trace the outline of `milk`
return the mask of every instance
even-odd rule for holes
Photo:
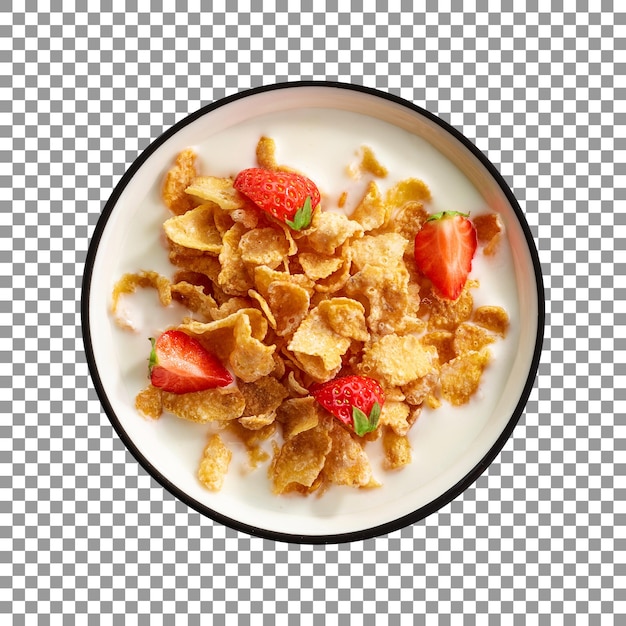
[[[376,477],[384,486],[368,491],[334,486],[322,498],[282,497],[273,496],[265,465],[251,472],[243,445],[223,435],[235,453],[223,491],[216,494],[208,492],[196,483],[195,472],[210,429],[166,415],[151,423],[130,412],[117,412],[129,436],[160,473],[194,499],[237,520],[251,515],[250,524],[276,526],[277,514],[299,524],[303,532],[319,533],[325,526],[311,525],[311,519],[336,519],[362,511],[371,517],[363,525],[385,521],[381,509],[393,502],[398,515],[407,513],[441,494],[442,486],[458,481],[451,469],[491,427],[497,437],[499,425],[491,425],[512,368],[519,337],[519,306],[514,262],[507,238],[503,237],[497,254],[487,258],[478,250],[470,276],[481,284],[473,293],[476,307],[485,304],[502,306],[510,315],[511,325],[508,337],[489,346],[494,359],[484,373],[479,390],[467,405],[455,408],[445,403],[437,410],[424,409],[410,433],[414,462],[403,470],[391,473],[383,471],[379,442],[367,446]],[[177,145],[176,150],[191,146],[198,153],[198,170],[202,175],[233,176],[242,169],[256,165],[255,146],[262,134],[275,139],[277,161],[301,171],[316,182],[322,194],[323,210],[352,212],[372,176],[364,175],[356,181],[348,172],[348,166],[359,163],[361,146],[368,145],[390,174],[385,178],[375,180],[382,191],[408,177],[424,179],[433,196],[428,211],[455,210],[477,215],[495,210],[461,171],[427,141],[389,123],[347,111],[319,108],[292,110],[258,116],[221,131],[197,137],[192,145]],[[160,198],[160,183],[175,154],[169,145],[169,159],[160,158],[161,166],[153,170],[147,186],[128,189],[127,231],[112,218],[112,227],[119,233],[119,256],[111,259],[110,284],[96,286],[108,290],[123,273],[154,269],[170,277],[175,270],[169,263],[160,228],[169,215]],[[114,385],[132,408],[135,394],[147,384],[148,341],[188,313],[177,303],[164,310],[153,290],[139,290],[135,295],[122,297],[120,314],[135,330],[131,332],[110,326],[112,366],[120,373]],[[347,204],[341,210],[336,202],[347,190]],[[286,521],[284,532],[294,532]],[[464,465],[474,467],[473,456]]]

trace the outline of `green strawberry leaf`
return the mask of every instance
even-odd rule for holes
[[[377,429],[381,410],[381,408],[378,402],[375,402],[368,418],[365,413],[357,407],[353,406],[353,414],[352,412],[354,432],[359,436],[362,436]]]
[[[445,217],[452,217],[456,216],[469,217],[469,213],[464,213],[457,211],[444,211],[431,215],[426,221],[426,222],[439,220]]]
[[[152,370],[157,364],[158,360],[157,361],[156,349],[155,347],[156,341],[154,338],[150,337],[149,339],[151,343],[152,347],[149,359],[149,374],[151,374]]]
[[[312,206],[311,199],[308,195],[304,204],[295,214],[293,221],[286,220],[287,225],[294,230],[299,231],[305,229],[310,225],[312,217]]]

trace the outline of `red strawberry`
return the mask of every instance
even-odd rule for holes
[[[383,390],[377,381],[371,378],[353,375],[333,379],[325,383],[316,385],[310,390],[316,401],[343,423],[352,428],[357,435],[361,436],[376,429],[383,404],[385,399]]]
[[[242,171],[236,176],[233,185],[236,190],[245,195],[261,209],[296,230],[301,230],[306,228],[310,225],[313,211],[320,202],[320,194],[315,184],[309,179],[297,173],[277,171],[260,168],[250,168]]]
[[[415,238],[415,259],[419,269],[433,284],[444,297],[451,300],[456,300],[459,296],[471,271],[472,261],[477,245],[476,231],[467,214],[451,211],[445,211],[440,213],[433,215],[425,222]]]
[[[170,330],[161,334],[156,341],[151,337],[152,347],[149,363],[149,372],[152,385],[165,391],[180,394],[204,390],[212,388],[225,386],[233,382],[233,377],[214,355],[210,353],[194,338],[181,331]]]

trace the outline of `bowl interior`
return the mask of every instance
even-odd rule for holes
[[[522,411],[535,375],[543,312],[537,256],[525,221],[507,186],[480,153],[454,131],[430,115],[396,99],[366,90],[321,84],[257,90],[210,107],[185,120],[153,144],[130,169],[108,202],[93,240],[87,266],[84,322],[89,363],[101,400],[118,433],[139,461],[157,480],[185,502],[209,516],[252,533],[283,539],[319,541],[370,536],[392,529],[425,516],[454,497],[483,471],[504,443]],[[497,211],[506,230],[506,244],[496,260],[475,259],[475,270],[482,276],[475,303],[503,305],[509,312],[512,327],[506,339],[494,352],[494,361],[485,373],[481,390],[467,407],[424,412],[410,433],[414,462],[399,473],[375,472],[384,485],[376,490],[332,489],[321,498],[279,497],[272,495],[265,467],[250,472],[235,461],[221,493],[205,491],[195,479],[196,464],[206,439],[206,427],[166,417],[154,422],[143,420],[134,409],[134,395],[145,386],[149,336],[182,319],[186,312],[178,305],[163,310],[152,291],[137,292],[125,304],[140,330],[134,333],[118,329],[109,313],[112,287],[122,274],[148,268],[169,276],[174,273],[161,240],[161,225],[169,215],[160,200],[160,184],[176,153],[190,146],[197,149],[203,172],[223,177],[255,164],[254,148],[261,133],[276,138],[280,160],[305,172],[330,194],[339,192],[345,183],[345,169],[361,145],[369,145],[390,170],[389,183],[411,176],[421,178],[432,188],[433,210],[450,209],[474,212]],[[381,456],[374,446],[371,454],[376,468]],[[246,456],[244,450],[235,450],[235,458]]]

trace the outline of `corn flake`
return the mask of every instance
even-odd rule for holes
[[[415,335],[399,336],[395,334],[388,334],[364,347],[362,361],[359,366],[359,370],[363,375],[370,376],[380,381],[382,385],[392,387],[406,385],[428,374],[433,370],[436,357],[436,350],[430,346],[424,346]]]
[[[347,218],[344,214],[318,210],[314,212],[310,228],[306,232],[309,245],[316,251],[325,254],[330,255],[345,242],[352,237],[359,237],[363,235],[363,230],[360,224]]]
[[[453,348],[455,355],[461,355],[470,352],[478,352],[488,345],[494,342],[495,338],[488,334],[485,329],[473,324],[467,323],[462,323],[457,328],[454,334],[453,343]]]
[[[179,153],[172,168],[166,174],[162,190],[162,198],[164,203],[174,214],[179,215],[183,214],[197,205],[196,200],[185,193],[186,188],[197,175],[195,163],[196,161],[196,155],[194,151],[190,149],[186,149]]]
[[[283,439],[288,440],[302,432],[316,427],[319,422],[319,406],[312,396],[298,398],[292,398],[284,401],[277,409],[277,415],[276,419],[282,426]]]
[[[176,394],[162,391],[162,401],[163,409],[183,419],[204,424],[211,422],[225,422],[238,418],[242,415],[245,405],[244,396],[235,388],[220,388],[182,394]]]
[[[252,265],[264,265],[274,269],[281,263],[289,251],[289,243],[283,230],[270,227],[264,228],[256,228],[245,233],[241,237],[239,241],[239,248],[242,261]]]
[[[317,381],[321,382],[331,379],[340,369],[342,362],[342,357],[348,349],[351,343],[349,339],[337,333],[330,327],[320,309],[316,307],[310,312],[297,329],[288,345],[288,349],[292,351],[304,371]]]
[[[298,486],[311,488],[323,469],[327,454],[331,451],[332,441],[327,429],[319,426],[303,431],[287,440],[275,455],[269,472],[273,485],[274,494],[281,494],[292,490]]]
[[[458,357],[441,367],[440,379],[441,393],[444,399],[455,406],[466,404],[478,388],[482,373],[490,359],[489,353],[486,349],[479,352],[471,352]]]
[[[278,336],[287,336],[295,332],[307,314],[310,302],[309,294],[306,289],[299,285],[291,282],[279,281],[272,281],[267,288],[267,297],[269,306],[275,318],[276,324],[275,328]]]
[[[408,420],[410,412],[410,408],[407,403],[400,401],[391,401],[387,398],[381,410],[380,419],[380,425],[388,426],[398,435],[403,436],[408,433],[410,426]]]
[[[320,313],[325,317],[326,321],[332,330],[343,337],[363,342],[368,341],[370,337],[366,327],[365,314],[365,307],[359,302],[350,298],[338,297],[320,302],[319,307]]]
[[[388,206],[384,202],[379,189],[375,182],[371,181],[368,186],[363,197],[355,208],[350,218],[359,223],[365,232],[373,230],[383,225],[387,220],[389,211]]]
[[[338,485],[347,485],[353,487],[365,487],[369,485],[373,477],[370,461],[361,444],[352,437],[348,431],[335,422],[329,432],[332,442],[332,446],[326,457],[323,469],[323,477],[326,482]]]
[[[169,240],[185,248],[203,251],[218,255],[222,247],[222,236],[215,224],[214,215],[215,209],[213,204],[203,204],[188,211],[182,215],[173,217],[165,221],[163,225],[165,233]]]
[[[213,434],[209,439],[204,449],[197,473],[198,480],[208,489],[212,491],[219,491],[222,487],[224,483],[232,456],[232,452],[227,448],[218,434]]]
[[[161,391],[159,388],[150,385],[136,395],[135,406],[138,412],[147,419],[158,419],[162,414],[163,408],[162,404]]]
[[[184,191],[189,195],[207,201],[213,202],[225,211],[231,211],[242,208],[246,203],[246,199],[238,191],[234,189],[232,179],[228,178],[222,178],[211,176],[195,177]]]
[[[384,468],[390,471],[399,469],[411,463],[412,457],[412,452],[410,443],[406,435],[398,435],[392,428],[385,427],[383,431],[382,439],[385,458],[383,464]]]
[[[503,308],[496,306],[481,306],[475,310],[473,317],[473,321],[477,324],[487,329],[496,333],[502,337],[505,337],[510,323],[509,316]]]

